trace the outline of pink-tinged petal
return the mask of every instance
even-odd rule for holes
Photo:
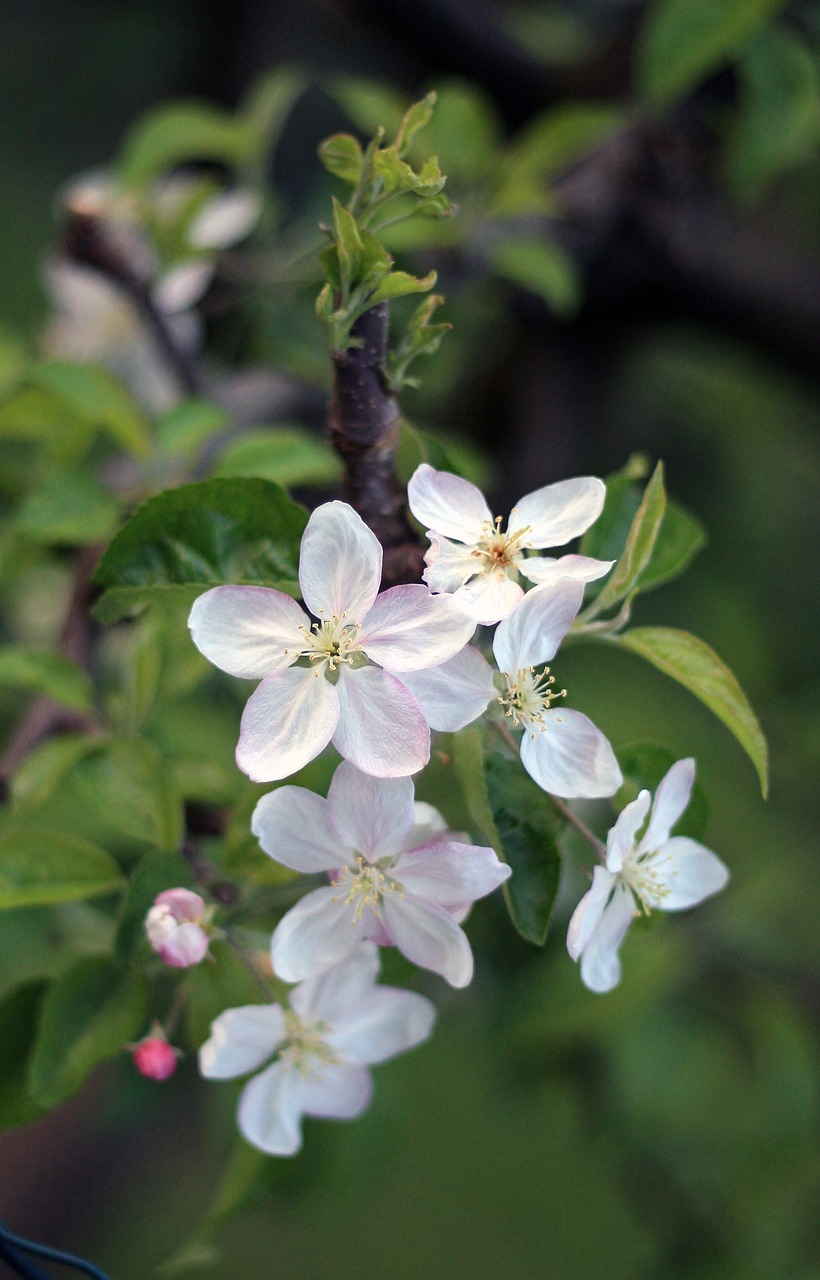
[[[199,1070],[204,1077],[210,1079],[228,1079],[247,1074],[271,1059],[276,1049],[288,1038],[283,1010],[278,1004],[260,1004],[228,1009],[217,1017],[211,1025],[210,1037],[199,1049]]]
[[[308,623],[304,612],[293,599],[273,589],[250,586],[220,586],[207,591],[195,601],[190,614],[189,625],[194,643],[203,655],[216,666],[227,673],[241,678],[260,679],[295,662],[305,642],[304,634],[298,628]]]
[[[521,741],[521,761],[527,771],[543,790],[563,798],[598,798],[613,795],[623,782],[621,772],[609,742],[597,727],[583,714],[560,706],[544,713],[544,728],[525,732]]]
[[[476,576],[454,593],[452,600],[471,615],[477,624],[490,625],[508,616],[516,609],[524,594],[522,588],[508,576],[504,570],[500,569]]]
[[[348,761],[343,761],[336,770],[328,792],[327,807],[329,821],[338,838],[337,842],[346,848],[361,852],[370,863],[406,848],[411,838],[414,822],[413,805],[414,789],[411,777],[379,778],[363,773]]]
[[[548,485],[520,499],[513,509],[507,527],[513,532],[525,526],[531,526],[524,545],[535,548],[560,546],[584,532],[600,515],[606,494],[605,486],[600,479],[593,477],[579,477]]]
[[[631,896],[624,886],[618,882],[615,890],[581,956],[581,978],[587,988],[597,993],[604,993],[614,988],[620,982],[621,968],[618,951],[633,919],[633,908]]]
[[[284,786],[260,798],[254,810],[251,821],[251,830],[265,853],[278,862],[296,871],[308,874],[331,871],[340,867],[348,860],[350,849],[341,847],[339,839],[329,823],[326,799],[304,788],[295,786]]]
[[[303,1114],[317,1117],[337,1119],[351,1119],[361,1115],[368,1105],[372,1096],[372,1077],[366,1066],[342,1061],[334,1064],[309,1065],[306,1074],[298,1074],[297,1097]]]
[[[474,901],[492,892],[508,879],[512,869],[500,861],[492,848],[448,841],[439,841],[403,853],[393,863],[391,874],[407,893],[443,907],[461,906]]]
[[[539,587],[530,591],[511,615],[499,624],[493,642],[493,650],[499,669],[512,675],[530,666],[538,666],[551,660],[575,618],[583,598],[583,584],[574,579],[564,579],[549,587]]]
[[[301,541],[299,579],[305,605],[316,616],[347,616],[351,623],[360,623],[374,602],[379,589],[382,567],[382,548],[377,538],[351,506],[339,500],[320,505],[311,515]]]
[[[572,959],[577,961],[586,948],[598,925],[603,912],[616,884],[616,878],[602,866],[595,866],[591,888],[583,897],[576,908],[570,921],[567,938],[567,948]]]
[[[304,1023],[323,1021],[334,1027],[353,1009],[369,998],[375,986],[380,964],[378,948],[368,941],[358,946],[348,957],[332,968],[302,983],[290,993],[290,1004]]]
[[[454,592],[481,569],[482,561],[471,548],[440,536],[431,530],[427,534],[431,544],[425,555],[426,568],[422,576],[431,591],[449,593]]]
[[[625,806],[607,836],[607,848],[606,865],[608,870],[613,873],[619,872],[635,845],[637,833],[643,824],[649,811],[651,796],[647,790],[643,790],[636,799]]]
[[[400,777],[412,774],[425,766],[429,758],[430,746],[429,728],[418,703],[408,689],[393,675],[372,666],[352,670],[342,667],[336,689],[340,706],[339,720],[332,741],[338,752],[364,772],[379,777]]]
[[[205,912],[206,906],[204,899],[196,893],[183,887],[167,889],[159,893],[154,901],[154,906],[165,906],[174,920],[180,923],[187,921],[192,922],[200,922]]]
[[[425,802],[415,801],[413,806],[414,814],[414,825],[410,841],[408,846],[414,848],[434,840],[448,829],[446,821],[437,809]],[[463,842],[467,842],[466,835]]]
[[[431,1001],[415,993],[387,987],[379,987],[335,1024],[327,1040],[345,1060],[366,1064],[376,1064],[387,1060],[424,1042],[430,1036],[437,1013]]]
[[[192,922],[187,922],[177,926],[172,936],[157,949],[164,963],[170,967],[187,968],[199,963],[204,959],[209,947],[209,938],[200,925]]]
[[[301,1123],[302,1112],[299,1091],[300,1076],[283,1062],[278,1061],[247,1084],[241,1094],[238,1111],[239,1130],[250,1144],[268,1154],[286,1156],[296,1154],[302,1146]]]
[[[696,905],[724,888],[729,878],[729,870],[713,851],[688,837],[676,836],[668,840],[662,847],[657,858],[657,870],[663,877],[668,893],[657,904],[659,909],[667,911],[683,910]]]
[[[473,973],[473,956],[466,936],[446,910],[411,896],[400,897],[394,894],[383,898],[385,920],[399,950],[414,963],[440,974],[454,987],[461,988],[469,984]]]
[[[278,923],[271,940],[271,962],[275,973],[286,982],[298,982],[317,975],[345,958],[368,936],[367,927],[373,912],[365,909],[358,922],[354,922],[355,905],[344,903],[345,890],[330,886],[314,890],[305,895]]]
[[[424,585],[415,584],[395,587],[380,594],[367,616],[357,641],[371,659],[391,672],[400,673],[437,666],[453,656],[470,640],[476,625],[464,612],[453,605],[450,598],[433,596]]]
[[[518,566],[519,572],[536,585],[550,585],[562,578],[569,577],[585,583],[599,579],[609,572],[615,562],[600,560],[585,556],[572,554],[557,558],[547,557],[532,557],[522,560]]]
[[[263,681],[247,703],[242,717],[236,759],[239,768],[255,782],[275,781],[295,773],[320,753],[331,739],[339,717],[339,701],[334,687],[319,673],[301,668],[292,668],[276,673]]]
[[[420,464],[408,483],[408,504],[415,518],[435,532],[468,544],[473,544],[481,539],[484,524],[493,518],[481,491],[467,481],[450,473],[436,470],[427,464]]]
[[[403,673],[402,682],[416,698],[430,727],[438,731],[455,732],[480,716],[496,695],[492,669],[479,651],[468,644],[461,652],[439,666],[418,672]]]
[[[649,824],[640,845],[640,852],[656,850],[668,840],[672,828],[685,811],[690,801],[695,775],[695,761],[691,758],[685,758],[673,764],[659,784],[656,792]]]

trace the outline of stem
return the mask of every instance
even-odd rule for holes
[[[342,458],[345,469],[344,496],[375,533],[384,549],[383,586],[420,581],[423,563],[423,553],[405,515],[405,494],[394,473],[394,461],[398,444],[399,412],[397,401],[387,388],[384,371],[387,352],[388,320],[387,303],[382,303],[369,310],[356,321],[350,334],[362,343],[333,356],[334,392],[328,408],[328,429],[330,442]]]

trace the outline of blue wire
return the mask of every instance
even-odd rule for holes
[[[26,1259],[21,1253],[4,1244],[0,1238],[0,1262],[4,1261],[24,1280],[52,1280],[38,1265]]]
[[[108,1275],[85,1260],[57,1249],[31,1241],[10,1232],[4,1225],[0,1222],[0,1256],[4,1256],[13,1266],[28,1265],[24,1259],[17,1259],[14,1254],[17,1249],[73,1268],[82,1272],[96,1280],[112,1280]],[[48,1280],[44,1273],[36,1269],[28,1273],[27,1280]],[[10,1248],[2,1249],[3,1244]]]

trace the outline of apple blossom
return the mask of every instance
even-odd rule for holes
[[[274,1061],[245,1085],[239,1101],[238,1126],[248,1142],[266,1153],[285,1156],[295,1154],[302,1146],[301,1121],[303,1115],[350,1120],[363,1112],[371,1099],[372,1084],[369,1066],[386,1060],[427,1040],[436,1017],[433,1003],[417,993],[376,985],[379,968],[378,949],[366,941],[336,966],[291,990],[289,1010],[276,1003],[228,1009],[213,1021],[210,1037],[199,1051],[199,1067],[207,1079],[231,1079],[257,1070],[273,1057]]]
[[[275,972],[288,982],[314,976],[348,955],[364,939],[398,947],[411,961],[443,975],[455,987],[464,987],[472,979],[473,959],[468,940],[458,923],[475,900],[490,893],[509,877],[510,870],[489,847],[474,846],[442,829],[443,821],[433,809],[414,809],[414,787],[411,778],[377,779],[362,773],[347,761],[336,769],[326,800],[296,785],[282,787],[259,800],[250,824],[264,851],[284,865],[304,873],[326,872],[333,883],[310,892],[282,918],[271,939],[271,960]]]
[[[577,907],[570,922],[567,944],[572,959],[581,961],[581,979],[589,989],[601,993],[611,990],[620,982],[621,968],[618,951],[633,918],[642,913],[649,914],[652,910],[675,911],[692,907],[721,890],[728,881],[728,870],[716,854],[690,837],[669,835],[688,805],[695,776],[695,760],[688,758],[674,763],[658,786],[646,829],[640,840],[637,836],[650,810],[650,793],[645,789],[622,810],[608,835],[605,864],[595,867],[592,885]]]
[[[236,757],[239,767],[255,781],[274,781],[291,775],[320,753],[329,742],[363,771],[382,777],[406,776],[425,766],[430,754],[429,728],[418,702],[403,681],[403,674],[443,663],[464,647],[474,629],[474,621],[447,598],[434,597],[422,584],[397,586],[379,594],[383,552],[377,538],[351,507],[337,500],[320,506],[312,513],[302,538],[299,575],[304,603],[316,620],[312,621],[292,598],[268,587],[222,586],[208,591],[194,603],[189,623],[195,645],[219,668],[235,676],[262,681],[244,709]]]
[[[161,1033],[155,1033],[146,1037],[139,1043],[131,1047],[132,1057],[136,1068],[141,1075],[162,1083],[175,1073],[180,1052],[175,1049]]]
[[[431,545],[425,557],[427,567],[423,576],[432,592],[450,594],[482,624],[492,624],[507,616],[518,604],[523,595],[519,574],[537,584],[551,584],[566,576],[586,583],[605,575],[613,563],[579,555],[525,557],[528,550],[562,545],[585,531],[600,515],[605,495],[604,482],[594,477],[581,477],[548,485],[518,500],[503,532],[501,516],[494,518],[480,490],[462,478],[421,463],[408,483],[408,502],[413,515],[427,527]]]
[[[146,915],[145,929],[150,944],[168,966],[182,968],[189,967],[200,962],[208,952],[209,938],[202,925],[207,915],[206,903],[199,895],[185,888],[174,888],[160,893]]]

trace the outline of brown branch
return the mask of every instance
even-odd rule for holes
[[[423,564],[423,551],[408,521],[405,511],[405,494],[394,473],[400,415],[396,399],[386,388],[384,369],[387,351],[388,323],[387,303],[382,303],[365,313],[354,325],[351,335],[362,343],[334,356],[334,394],[328,407],[328,428],[330,441],[343,460],[345,469],[344,496],[373,530],[384,548],[383,586],[420,581]]]

